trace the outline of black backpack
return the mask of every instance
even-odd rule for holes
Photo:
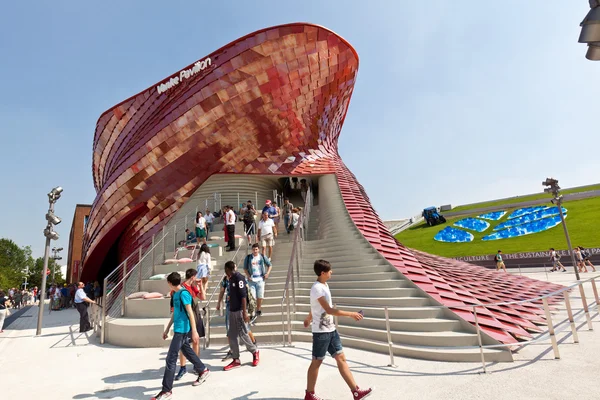
[[[253,223],[254,221],[253,215],[251,211],[246,211],[243,216],[243,220],[245,224],[249,225]]]

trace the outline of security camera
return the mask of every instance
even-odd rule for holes
[[[48,227],[44,229],[44,236],[50,239],[54,240],[58,240],[59,238],[59,234],[51,229],[51,228]]]
[[[46,217],[47,221],[55,225],[56,225],[60,224],[62,220],[58,217],[52,212],[48,212],[46,215]]]
[[[544,182],[543,180],[542,185],[545,186],[558,186],[558,180],[554,179],[554,178],[548,177]]]

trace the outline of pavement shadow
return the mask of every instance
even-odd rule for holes
[[[147,369],[137,372],[120,374],[103,378],[103,382],[110,384],[117,384],[130,382],[134,382],[142,380],[162,380],[164,372],[164,367],[156,369]]]
[[[86,393],[80,394],[73,396],[73,399],[112,399],[116,398],[125,399],[137,400],[148,397],[143,394],[143,393],[152,389],[142,386],[130,386],[132,387],[116,388],[109,388],[97,391],[93,393]],[[158,392],[159,388],[155,388]]]
[[[258,395],[259,392],[255,391],[253,391],[249,393],[244,395],[232,398],[231,400],[297,400],[300,398],[280,397],[255,397],[253,396]]]

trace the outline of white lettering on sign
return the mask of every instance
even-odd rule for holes
[[[160,84],[156,87],[158,94],[161,94],[174,87],[181,83],[184,79],[188,79],[192,77],[205,69],[213,64],[209,56],[207,58],[201,61],[196,62],[191,68],[182,70],[180,71],[179,76],[172,77],[167,81]]]
[[[523,253],[503,254],[503,259],[516,259],[537,258],[550,257],[550,251],[545,251],[543,252],[527,252]],[[486,255],[482,256],[478,256],[456,257],[453,259],[461,261],[480,261],[493,260],[495,255]],[[600,254],[600,248],[587,248],[586,250],[592,255]],[[556,251],[560,256],[569,257],[569,252],[566,250],[558,250]]]

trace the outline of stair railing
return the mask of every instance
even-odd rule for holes
[[[303,258],[303,248],[306,237],[305,231],[308,225],[312,203],[312,193],[309,186],[305,199],[305,204],[300,215],[297,227],[294,231],[292,243],[292,249],[288,266],[288,271],[281,301],[282,335],[282,343],[286,347],[286,313],[287,315],[287,346],[292,346],[292,324],[290,298],[290,287],[292,292],[293,304],[293,313],[296,314],[296,280],[300,281],[300,263]],[[296,275],[297,279],[294,278],[294,264],[296,267]]]
[[[152,236],[152,243],[144,255],[142,245],[137,249],[115,268],[104,280],[100,324],[100,342],[104,345],[106,333],[106,318],[116,318],[124,316],[126,312],[126,296],[141,290],[142,280],[147,279],[155,274],[155,265],[160,264],[164,261],[167,251],[175,251],[177,247],[178,231],[177,227],[183,227],[183,239],[187,239],[184,230],[188,228],[188,221],[194,221],[198,208],[197,206],[196,211],[192,211],[177,219],[171,228],[167,230],[165,225],[159,235],[160,239],[156,240],[156,234]]]

